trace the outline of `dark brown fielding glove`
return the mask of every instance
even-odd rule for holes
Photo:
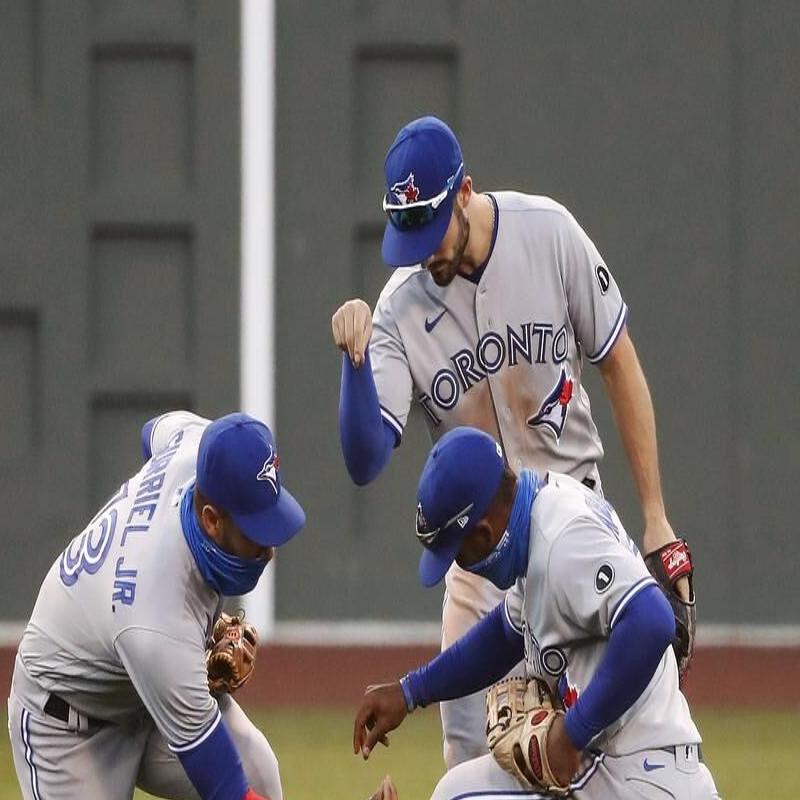
[[[249,680],[254,671],[257,643],[258,639],[255,627],[244,622],[244,613],[231,616],[223,612],[215,623],[206,657],[209,690],[212,695],[234,692]]]
[[[694,651],[696,630],[696,609],[693,582],[694,567],[686,539],[678,539],[650,553],[644,558],[646,566],[660,586],[671,606],[675,617],[676,631],[673,647],[677,661],[681,684],[687,675]],[[687,578],[689,587],[689,602],[684,601],[675,588],[676,582],[683,577]]]

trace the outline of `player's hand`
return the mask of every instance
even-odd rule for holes
[[[355,719],[353,735],[353,754],[361,753],[364,759],[368,758],[375,745],[380,742],[388,747],[388,739],[386,734],[399,726],[408,714],[405,697],[399,682],[369,686],[366,691],[360,707]]]
[[[358,368],[362,366],[365,360],[366,349],[372,335],[372,313],[368,304],[359,298],[355,298],[348,301],[338,308],[332,317],[331,322],[334,341],[339,348],[347,353],[354,367]]]
[[[661,515],[647,521],[643,538],[643,554],[646,555],[671,542],[676,541],[676,537],[672,528],[665,516]],[[690,598],[690,589],[688,579],[683,577],[675,585],[675,590],[686,603]]]
[[[551,770],[561,785],[566,785],[572,780],[579,768],[581,760],[581,752],[573,744],[567,733],[563,715],[559,715],[554,720],[547,737],[547,757]]]
[[[390,776],[386,775],[379,786],[377,790],[368,800],[398,800],[398,792]]]

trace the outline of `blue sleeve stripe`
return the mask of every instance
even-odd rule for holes
[[[398,438],[402,438],[403,432],[403,427],[398,419],[383,406],[380,406],[380,412],[383,419],[395,432]]]
[[[152,456],[152,431],[159,417],[154,417],[146,422],[141,429],[141,441],[142,453],[144,461],[149,460]]]
[[[523,635],[523,631],[520,627],[516,625],[511,616],[510,611],[508,607],[508,594],[503,602],[505,620],[513,631],[521,636]]]
[[[211,723],[199,736],[185,744],[179,745],[169,744],[169,749],[175,753],[186,753],[198,747],[211,736],[216,728],[219,724],[222,718],[219,708]]]
[[[613,612],[610,620],[609,629],[613,629],[616,622],[620,615],[624,610],[632,599],[643,589],[650,585],[656,584],[656,581],[649,575],[642,578],[630,587],[621,598]]]
[[[587,356],[589,362],[595,364],[602,360],[610,351],[624,328],[628,314],[628,306],[623,302],[613,328],[607,340],[595,354]]]

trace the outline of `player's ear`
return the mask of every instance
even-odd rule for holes
[[[200,517],[201,525],[208,536],[218,544],[222,538],[223,518],[214,506],[208,504],[204,504],[201,510]]]
[[[472,533],[480,553],[481,553],[479,561],[488,556],[494,548],[502,533],[497,537],[487,516],[478,520],[473,529]]]
[[[472,192],[472,183],[471,176],[467,175],[463,179],[459,188],[457,196],[457,201],[462,209],[466,208],[471,198]]]

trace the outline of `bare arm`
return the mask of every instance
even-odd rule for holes
[[[632,341],[626,329],[622,333],[611,351],[599,366],[614,416],[627,456],[640,501],[645,524],[643,543],[645,554],[676,538],[666,516],[661,488],[654,412],[649,389]]]

